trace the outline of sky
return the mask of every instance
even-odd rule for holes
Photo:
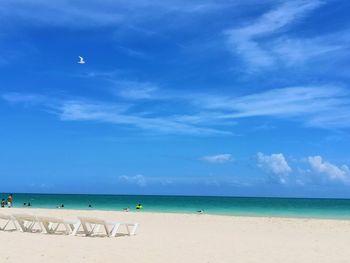
[[[339,0],[267,0],[227,1],[213,0],[153,0],[102,0],[80,1],[13,0],[2,2],[0,9],[0,192],[194,195],[254,196],[350,198],[350,63],[350,20],[348,14],[350,2]],[[79,56],[83,56],[86,64],[78,64]]]

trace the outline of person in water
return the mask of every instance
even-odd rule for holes
[[[1,202],[1,207],[4,208],[6,203],[4,197]]]
[[[13,203],[13,194],[10,194],[7,199],[7,205],[10,209],[12,207]]]
[[[141,204],[137,204],[139,205],[136,205],[136,209],[143,209],[143,206]]]

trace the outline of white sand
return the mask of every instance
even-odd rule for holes
[[[350,221],[336,220],[302,219],[240,217],[226,216],[148,213],[63,210],[21,209],[0,209],[0,213],[20,213],[29,212],[33,214],[39,214],[70,218],[80,215],[86,215],[110,219],[117,219],[123,221],[139,222],[140,226],[136,236],[120,236],[115,238],[54,235],[35,233],[7,232],[0,231],[0,262],[65,262],[100,262],[107,263],[111,262],[132,263],[140,262],[159,263],[209,263],[229,263],[233,262],[244,263],[249,262],[288,263],[292,262],[305,263],[317,262],[324,263],[350,262]]]

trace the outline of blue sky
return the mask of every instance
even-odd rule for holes
[[[251,1],[185,1],[179,0],[157,1],[74,1],[12,0],[1,4],[0,9],[0,139],[0,192],[159,194],[324,197],[350,197],[350,91],[348,85],[350,77],[349,62],[350,33],[349,2],[339,0]],[[78,64],[78,56],[84,56],[86,64]]]

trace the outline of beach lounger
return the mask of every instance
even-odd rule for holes
[[[0,230],[4,231],[5,229],[6,231],[7,225],[8,227],[11,222],[17,231],[17,228],[18,230],[17,225],[15,221],[15,218],[11,215],[1,214],[0,212],[0,217],[1,221],[5,221],[5,224],[0,224]]]
[[[19,225],[22,232],[42,232],[43,230],[41,225],[36,216],[27,214],[14,214],[13,217],[15,218]],[[39,229],[36,229],[35,226],[38,226]]]
[[[108,237],[115,237],[120,226],[123,225],[125,226],[129,236],[131,235],[135,235],[138,225],[138,223],[125,223],[114,221],[100,219],[96,218],[84,217],[77,217],[80,221],[83,228],[84,234],[87,236],[97,235],[101,232],[99,232],[101,226],[103,227],[104,231]]]
[[[37,216],[37,220],[42,224],[47,234],[53,234],[58,233],[60,225],[64,228],[64,233],[68,235],[72,233],[72,234],[76,234],[76,232],[78,229],[80,225],[80,221],[78,220],[67,220],[53,217]]]

